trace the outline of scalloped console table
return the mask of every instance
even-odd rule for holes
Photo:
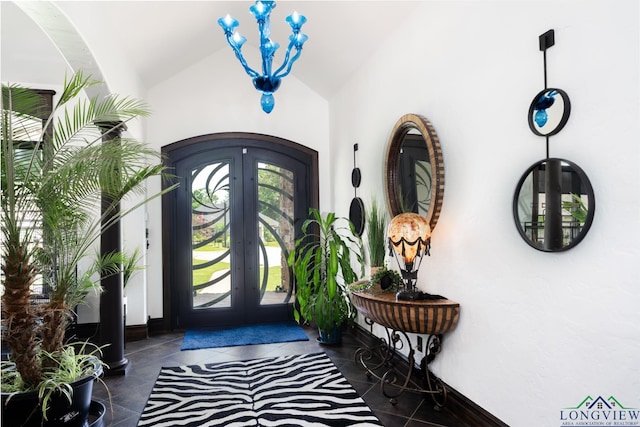
[[[367,376],[376,378],[380,381],[383,394],[395,405],[397,401],[397,397],[405,391],[430,394],[439,410],[446,402],[446,389],[442,381],[429,372],[428,365],[440,351],[443,334],[454,329],[458,321],[460,310],[459,303],[446,299],[407,301],[397,301],[395,294],[387,293],[376,294],[365,292],[351,292],[350,297],[355,307],[364,317],[367,324],[371,327],[376,323],[386,328],[387,338],[379,338],[373,347],[359,347],[355,354],[356,363],[366,371]],[[407,333],[417,333],[418,346],[422,339],[419,335],[427,335],[425,351],[425,355],[420,363],[420,385],[411,379],[415,366],[415,350]],[[393,359],[397,352],[404,347],[405,343],[409,348],[408,361],[410,367],[404,379],[393,366]]]

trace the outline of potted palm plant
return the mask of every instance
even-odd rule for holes
[[[349,298],[348,285],[358,280],[358,274],[351,265],[354,261],[360,268],[359,276],[364,274],[364,254],[362,242],[349,219],[337,217],[334,212],[323,215],[316,209],[309,210],[310,216],[302,225],[303,236],[296,240],[294,249],[289,255],[288,261],[294,272],[296,283],[296,299],[297,303],[294,307],[294,316],[297,322],[313,322],[319,329],[319,342],[326,344],[338,344],[341,340],[342,324],[355,318],[356,312]]]
[[[14,85],[2,85],[2,222],[2,303],[3,339],[11,350],[9,360],[2,363],[2,425],[54,425],[85,426],[93,381],[101,372],[100,361],[86,346],[66,341],[65,334],[75,308],[90,291],[100,292],[99,276],[120,273],[121,254],[113,253],[103,257],[95,256],[95,247],[103,231],[123,216],[157,195],[149,197],[127,210],[121,211],[115,207],[127,196],[135,193],[143,194],[143,182],[150,177],[164,174],[164,168],[156,151],[135,140],[120,138],[102,144],[102,135],[134,118],[147,115],[147,107],[142,102],[117,96],[87,99],[82,96],[83,90],[97,83],[80,72],[65,80],[59,100],[45,120],[34,120],[43,102],[34,91]],[[34,284],[40,282],[48,297],[36,305],[33,298]]]

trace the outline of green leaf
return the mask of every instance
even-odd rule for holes
[[[336,296],[337,288],[337,284],[335,276],[331,275],[330,274],[327,278],[327,288],[328,296],[329,300],[334,300]]]

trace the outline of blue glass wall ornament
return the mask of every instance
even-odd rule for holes
[[[571,107],[569,98],[565,91],[557,88],[547,88],[538,93],[534,98],[530,105],[528,119],[530,128],[536,135],[543,136],[550,136],[559,132],[565,125],[569,118]]]
[[[555,96],[558,92],[554,90],[554,91],[545,92],[536,102],[534,108],[536,111],[534,119],[535,123],[540,127],[544,127],[548,120],[548,115],[546,110],[552,106],[555,101]]]
[[[237,20],[228,15],[219,19],[218,24],[222,27],[228,43],[231,47],[246,72],[252,79],[255,88],[262,92],[261,102],[262,110],[269,114],[273,109],[275,104],[273,93],[280,87],[281,79],[287,76],[291,71],[293,64],[300,57],[303,45],[308,39],[307,35],[300,33],[303,24],[307,21],[306,17],[295,12],[286,18],[286,22],[290,25],[292,33],[289,37],[289,42],[282,65],[272,73],[273,58],[280,45],[270,39],[270,14],[276,6],[276,1],[257,1],[249,9],[256,19],[260,35],[260,50],[262,58],[262,65],[260,73],[249,67],[241,51],[242,46],[247,40],[235,30],[240,25]]]

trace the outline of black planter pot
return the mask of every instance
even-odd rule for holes
[[[380,278],[380,288],[383,290],[390,289],[393,285],[393,278],[390,276],[385,274],[385,275]]]
[[[330,330],[319,330],[319,336],[317,340],[319,344],[330,345],[337,345],[341,344],[342,336],[342,326],[335,326]]]
[[[1,393],[2,411],[2,427],[85,427],[102,425],[101,419],[104,414],[104,405],[91,401],[95,379],[101,374],[102,368],[98,367],[96,373],[82,378],[70,384],[73,392],[71,405],[64,395],[53,395],[49,403],[49,408],[47,412],[47,420],[43,420],[42,409],[36,391],[12,394],[8,393]],[[89,414],[92,413],[91,425]]]

